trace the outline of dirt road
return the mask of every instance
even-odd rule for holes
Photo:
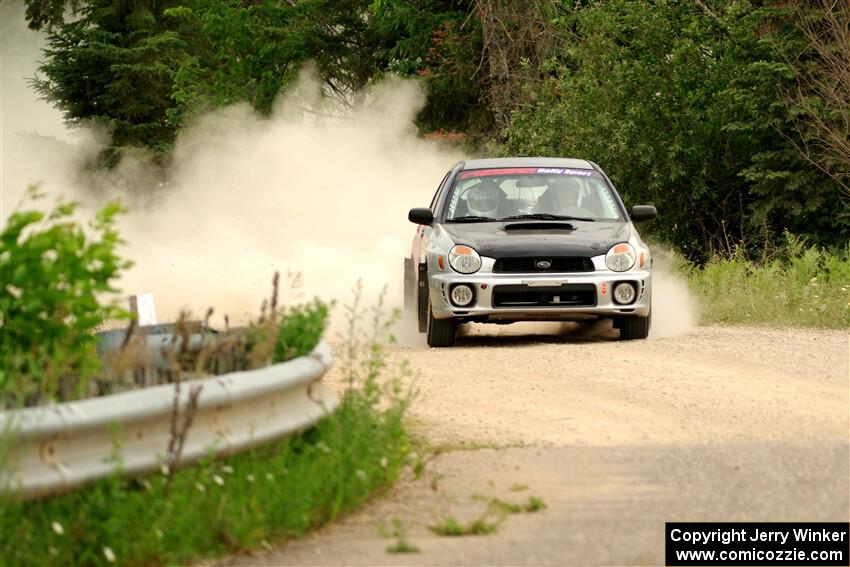
[[[413,428],[437,450],[420,479],[408,478],[362,510],[308,538],[281,546],[269,552],[225,560],[220,565],[626,565],[663,563],[664,521],[847,521],[850,516],[850,386],[847,332],[701,327],[682,338],[617,343],[603,327],[508,326],[513,335],[464,337],[457,348],[447,350],[396,348],[392,355],[410,360],[420,392],[411,413]],[[533,494],[548,504],[543,511],[508,515],[495,534],[441,538],[427,528],[448,515],[465,522],[482,514],[490,497],[521,504]],[[390,554],[385,549],[394,542],[379,532],[399,520],[420,553]]]

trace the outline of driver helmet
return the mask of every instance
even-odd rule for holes
[[[470,214],[475,216],[490,217],[496,217],[500,207],[502,192],[494,181],[484,180],[482,182],[472,187],[467,194],[467,203]]]
[[[578,202],[581,191],[581,186],[577,179],[570,177],[558,177],[551,182],[548,191],[553,199],[553,204],[559,208],[573,207],[578,205]]]

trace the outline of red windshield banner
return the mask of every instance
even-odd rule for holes
[[[594,170],[561,168],[553,168],[533,167],[531,168],[499,168],[470,170],[461,172],[457,178],[461,180],[471,178],[494,176],[517,175],[544,175],[548,176],[557,175],[562,175],[584,177],[598,177],[598,175]]]
[[[508,175],[515,174],[536,174],[539,168],[502,168],[500,169],[486,169],[472,170],[461,172],[457,178],[461,179],[490,176]]]

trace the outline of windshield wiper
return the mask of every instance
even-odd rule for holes
[[[548,213],[535,213],[531,214],[527,214],[511,216],[501,219],[502,221],[515,220],[576,220],[592,222],[595,222],[595,219],[591,218],[570,216],[550,214]]]
[[[495,221],[499,220],[491,217],[481,216],[463,216],[446,220],[449,222],[489,222]]]

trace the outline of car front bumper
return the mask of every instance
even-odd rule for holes
[[[605,270],[585,273],[557,274],[513,274],[479,273],[468,275],[447,271],[428,274],[429,294],[434,319],[456,318],[483,322],[547,320],[577,320],[618,316],[646,316],[650,313],[651,290],[651,272],[647,270],[636,270],[620,273]],[[627,305],[618,305],[613,298],[613,287],[620,282],[631,282],[636,289],[636,296],[633,302]],[[473,290],[473,301],[467,306],[458,306],[451,303],[450,292],[456,284],[468,284]],[[576,290],[581,290],[582,301],[577,305],[570,304],[577,296],[571,293]],[[531,305],[519,300],[538,298],[538,304]],[[507,302],[504,290],[509,290],[513,294]],[[563,293],[554,290],[561,289]]]

